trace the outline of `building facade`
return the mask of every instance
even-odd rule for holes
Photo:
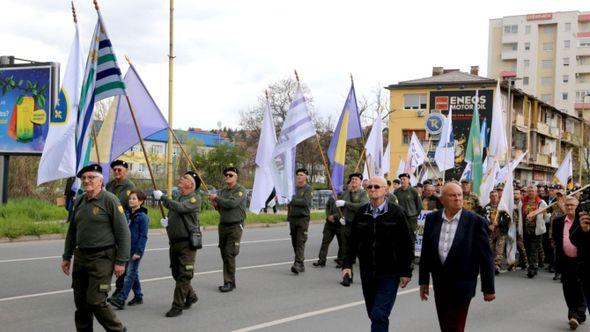
[[[577,116],[583,114],[586,120],[590,120],[590,111],[590,12],[570,11],[566,12],[544,13],[502,17],[489,21],[488,77],[496,78],[509,77],[515,79],[515,87],[561,110]]]
[[[446,172],[447,178],[459,179],[465,165],[464,154],[474,107],[477,104],[481,122],[486,121],[486,141],[489,139],[494,96],[497,84],[497,80],[478,76],[478,67],[473,65],[469,74],[455,69],[446,70],[441,67],[434,67],[432,76],[391,85],[386,88],[390,91],[389,141],[391,150],[389,174],[396,174],[399,161],[406,158],[412,132],[416,132],[429,156],[432,166],[435,149],[439,139],[438,135],[429,135],[426,131],[425,120],[430,113],[441,113],[446,116],[450,107],[453,107],[453,129],[455,149],[455,169]],[[501,85],[502,108],[506,125],[507,140],[511,148],[506,158],[511,160],[528,151],[527,155],[515,171],[515,178],[526,184],[550,182],[559,164],[569,150],[573,149],[574,162],[581,161],[580,154],[583,150],[582,137],[589,135],[583,131],[581,118],[557,108],[503,81]],[[430,172],[431,177],[441,175]],[[579,169],[577,164],[574,169]]]

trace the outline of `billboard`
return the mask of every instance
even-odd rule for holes
[[[480,125],[485,118],[487,122],[486,142],[489,138],[489,129],[491,124],[493,101],[493,89],[485,90],[466,90],[430,91],[430,105],[432,113],[441,112],[444,116],[448,115],[449,107],[453,108],[453,132],[455,148],[455,167],[447,171],[446,178],[459,180],[466,164],[464,159],[465,151],[468,141],[470,127],[473,115],[474,106],[477,104],[480,118]],[[478,97],[475,96],[478,91]]]
[[[0,67],[0,154],[40,154],[43,150],[53,107],[57,72],[51,64],[41,65],[21,65],[5,67]]]

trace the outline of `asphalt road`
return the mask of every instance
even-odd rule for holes
[[[144,304],[116,312],[130,331],[365,331],[369,330],[369,321],[366,315],[359,280],[348,289],[339,285],[339,273],[331,258],[326,268],[314,268],[311,263],[317,256],[321,239],[322,225],[311,225],[306,252],[306,272],[298,276],[293,276],[289,270],[293,257],[287,226],[245,229],[240,253],[238,257],[237,290],[223,295],[216,288],[222,283],[221,260],[217,246],[217,231],[205,231],[204,236],[205,248],[197,253],[197,276],[192,280],[200,301],[178,318],[165,318],[164,314],[171,306],[173,283],[169,273],[166,236],[152,235],[148,241],[148,250],[142,263],[140,273],[144,295]],[[0,331],[73,331],[74,307],[69,278],[62,274],[59,268],[63,246],[62,240],[0,244]],[[552,275],[543,272],[533,280],[526,279],[522,271],[504,273],[496,278],[497,300],[485,304],[480,293],[472,302],[467,324],[467,331],[569,331],[566,317],[567,311],[559,283],[551,280]],[[412,282],[399,292],[390,319],[390,331],[438,331],[438,326],[433,299],[424,303],[418,299],[416,271]],[[337,252],[333,243],[329,255],[333,256]],[[95,322],[96,330],[101,331],[100,326]],[[589,330],[583,324],[580,330]]]

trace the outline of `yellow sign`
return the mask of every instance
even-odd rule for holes
[[[34,111],[31,117],[31,122],[35,124],[41,125],[45,123],[47,118],[45,110],[41,109],[39,109]]]

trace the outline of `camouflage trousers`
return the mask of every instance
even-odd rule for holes
[[[490,246],[492,250],[494,257],[494,261],[496,269],[500,269],[504,261],[505,255],[504,256],[506,244],[507,234],[502,233],[500,229],[496,228],[489,236]]]

